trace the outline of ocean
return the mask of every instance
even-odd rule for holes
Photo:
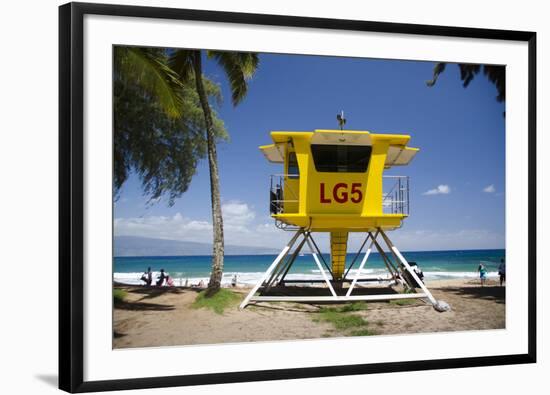
[[[211,256],[142,256],[140,257],[114,257],[114,280],[120,282],[128,284],[141,284],[140,277],[151,266],[155,279],[162,268],[174,279],[176,285],[197,284],[202,280],[207,283],[210,272]],[[489,277],[497,277],[500,259],[505,256],[505,249],[494,250],[468,250],[403,252],[404,257],[410,262],[416,262],[424,273],[426,279],[478,278],[477,270],[479,263],[483,263],[487,268]],[[237,275],[238,283],[242,285],[251,285],[256,283],[274,260],[277,255],[226,255],[224,261],[224,271],[222,284],[229,284],[233,276]],[[287,277],[291,279],[322,279],[322,276],[313,258],[310,254],[298,257]],[[386,275],[387,271],[379,254],[372,252],[362,273],[362,277]],[[357,260],[349,275],[354,275],[360,263],[362,254]],[[346,268],[351,264],[355,254],[348,254]],[[331,261],[329,254],[323,254],[327,263]]]

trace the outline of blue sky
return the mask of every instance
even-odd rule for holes
[[[505,160],[505,131],[504,104],[496,102],[497,89],[480,73],[465,90],[462,86],[457,65],[449,65],[434,87],[428,88],[424,82],[432,77],[433,62],[422,62],[291,55],[261,54],[259,70],[250,82],[248,95],[238,107],[232,107],[230,93],[222,71],[210,61],[205,62],[205,73],[222,86],[224,102],[218,111],[231,137],[229,141],[220,143],[218,149],[226,244],[281,247],[291,235],[276,228],[268,213],[269,174],[281,172],[280,166],[268,163],[258,149],[259,145],[271,143],[269,132],[273,130],[292,130],[337,129],[336,114],[344,109],[347,120],[346,129],[370,131],[380,133],[403,133],[411,135],[410,145],[421,149],[410,165],[389,170],[386,174],[409,175],[411,179],[411,214],[401,229],[392,232],[391,237],[402,250],[419,250],[504,248]],[[137,177],[131,177],[123,187],[115,208],[115,234],[211,242],[211,220],[208,166],[205,158],[201,163],[188,191],[169,208],[165,199],[148,206]]]

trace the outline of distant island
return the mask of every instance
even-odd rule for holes
[[[114,236],[114,256],[119,257],[142,256],[182,256],[205,255],[211,255],[212,251],[212,244],[186,241],[161,239],[132,236]],[[225,245],[225,255],[267,255],[278,254],[280,250],[261,247],[245,246]]]

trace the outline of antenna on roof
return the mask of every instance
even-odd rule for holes
[[[346,122],[346,119],[344,117],[344,112],[343,109],[339,115],[338,113],[336,117],[337,119],[341,130],[343,130],[343,128]]]

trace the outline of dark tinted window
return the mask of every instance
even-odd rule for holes
[[[299,178],[299,170],[298,166],[297,159],[295,152],[291,152],[289,153],[288,162],[288,170],[289,178]]]
[[[318,172],[364,172],[367,170],[372,150],[371,146],[332,145],[324,145],[318,144],[311,146],[315,167]]]

